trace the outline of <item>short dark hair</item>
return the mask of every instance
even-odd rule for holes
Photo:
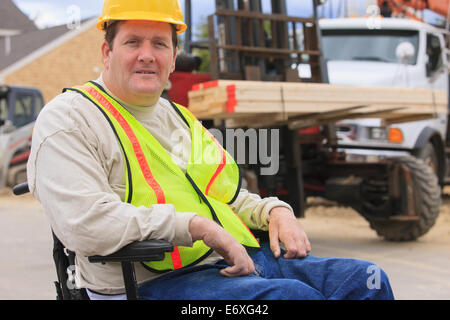
[[[111,51],[113,48],[113,42],[115,37],[117,33],[118,27],[121,22],[123,22],[123,20],[116,20],[114,21],[110,21],[109,23],[105,23],[105,36],[104,38],[108,45]],[[172,42],[174,50],[177,48],[178,44],[177,27],[173,24],[169,24],[171,25],[172,33]]]

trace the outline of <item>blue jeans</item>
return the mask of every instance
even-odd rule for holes
[[[144,283],[139,289],[139,296],[144,299],[167,300],[267,300],[318,300],[329,299],[333,300],[388,299],[394,298],[387,275],[379,267],[367,261],[342,258],[320,258],[309,255],[302,259],[294,259],[274,258],[268,244],[261,244],[261,250],[249,251],[255,265],[255,272],[247,276],[230,278],[220,275],[219,270],[227,266],[226,262],[223,260],[213,265],[204,265],[185,268],[168,273],[156,279]]]

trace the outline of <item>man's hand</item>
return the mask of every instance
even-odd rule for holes
[[[230,266],[225,268],[220,271],[222,275],[230,277],[243,276],[255,272],[253,261],[248,255],[244,247],[231,236],[228,232],[215,222],[204,217],[196,216],[190,220],[189,231],[191,234],[193,241],[202,240],[206,245],[214,250],[224,258]]]
[[[269,229],[270,247],[275,257],[278,258],[281,252],[280,247],[280,241],[284,244],[286,252],[283,258],[301,258],[306,256],[311,250],[311,246],[306,234],[303,230],[292,211],[284,207],[275,207],[270,212]]]

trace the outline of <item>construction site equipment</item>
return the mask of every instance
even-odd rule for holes
[[[36,119],[44,104],[43,98],[41,92],[35,88],[31,88],[15,86],[0,86],[0,189],[7,186],[11,187],[21,182],[26,181],[26,164],[30,153],[32,130]]]
[[[380,91],[369,93],[370,89],[346,88],[329,85],[328,65],[325,60],[317,15],[317,9],[322,1],[312,1],[312,17],[305,18],[287,14],[287,6],[295,4],[287,0],[270,2],[271,10],[262,11],[262,2],[258,0],[239,1],[216,0],[215,13],[208,17],[209,41],[193,42],[190,31],[186,32],[185,51],[202,48],[209,50],[211,57],[211,81],[194,85],[194,89],[189,94],[189,108],[203,120],[205,125],[224,131],[232,127],[242,129],[277,130],[278,135],[280,167],[276,174],[264,176],[265,163],[243,163],[244,177],[252,177],[252,171],[258,180],[247,179],[248,185],[263,196],[276,196],[290,203],[298,217],[304,217],[308,197],[320,196],[352,207],[370,222],[371,227],[387,240],[400,241],[416,239],[427,232],[433,225],[439,213],[440,189],[432,170],[423,162],[412,156],[377,160],[373,162],[356,162],[346,160],[345,154],[338,149],[335,122],[346,117],[365,117],[373,113],[386,118],[407,121],[415,117],[428,117],[437,110],[446,112],[444,94],[432,90],[404,91],[400,89],[389,91],[385,101]],[[191,1],[185,0],[186,24],[191,25]],[[247,157],[253,150],[247,145]]]
[[[382,14],[387,17],[406,17],[415,19],[419,19],[419,13],[425,9],[428,9],[444,17],[447,17],[450,4],[450,0],[378,0],[378,5],[381,9]]]
[[[413,90],[441,90],[449,100],[450,84],[449,61],[449,22],[447,17],[447,24],[437,27],[419,20],[419,10],[428,9],[442,15],[443,22],[450,13],[447,9],[450,5],[450,1],[381,1],[385,7],[381,12],[388,16],[403,16],[404,18],[376,18],[377,28],[368,29],[367,25],[368,19],[337,19],[321,21],[322,38],[331,83],[337,85],[360,86],[384,86],[385,90],[391,90],[394,85],[400,91],[404,89]],[[360,160],[395,157],[406,155],[412,155],[424,161],[432,168],[442,187],[450,183],[450,139],[447,110],[436,111],[435,115],[429,119],[411,118],[411,122],[399,123],[394,119],[384,119],[375,115],[370,119],[351,119],[340,122],[337,127],[338,143],[345,152],[348,160]],[[336,55],[334,49],[344,43],[352,47],[352,51],[343,49]],[[402,139],[392,139],[390,132],[401,132]],[[406,44],[410,50],[396,52],[396,49],[406,48]],[[407,12],[414,13],[412,20]]]

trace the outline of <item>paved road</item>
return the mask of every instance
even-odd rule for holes
[[[2,257],[0,267],[0,299],[55,299],[55,290],[53,284],[56,278],[52,257],[52,246],[51,231],[40,205],[32,200],[30,196],[24,196],[19,201],[2,195],[0,197],[0,250]]]
[[[396,299],[418,299],[422,300],[435,299],[450,299],[450,199],[447,194],[444,199],[439,216],[435,225],[428,233],[417,240],[412,242],[388,242],[377,236],[375,232],[369,226],[368,222],[352,210],[347,208],[318,206],[310,209],[306,212],[306,218],[300,220],[307,233],[312,244],[312,254],[319,256],[335,256],[357,258],[371,261],[379,265],[389,276]]]
[[[306,218],[300,220],[308,234],[312,245],[312,254],[319,256],[336,256],[360,258],[372,261],[384,269],[389,275],[396,299],[450,299],[450,248],[449,244],[450,234],[450,200],[446,200],[436,225],[429,233],[417,241],[405,243],[392,243],[381,240],[369,227],[368,223],[352,210],[330,206],[314,205],[307,212]],[[2,191],[0,195],[0,250],[2,257],[0,268],[0,299],[6,300],[13,299],[55,299],[55,292],[53,282],[56,278],[51,254],[52,242],[50,229],[40,205],[27,195],[20,198],[13,198],[9,192]]]

